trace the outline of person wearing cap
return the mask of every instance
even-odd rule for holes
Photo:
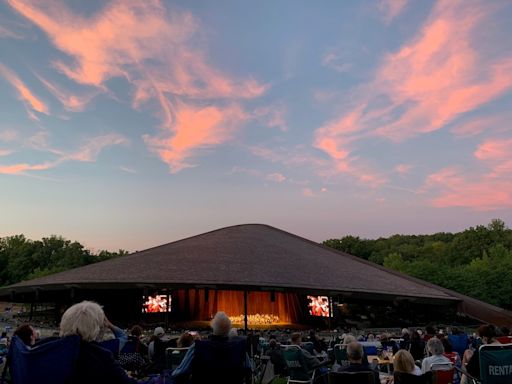
[[[148,350],[148,356],[151,361],[154,361],[159,353],[159,349],[160,344],[165,343],[166,340],[165,333],[164,329],[161,327],[157,327],[154,329],[152,341],[149,343]]]

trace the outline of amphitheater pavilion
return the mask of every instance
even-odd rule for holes
[[[30,303],[33,312],[42,306],[53,305],[56,319],[68,305],[85,299],[99,301],[110,318],[126,322],[165,323],[207,322],[217,310],[223,310],[242,326],[287,326],[302,324],[318,327],[351,326],[422,325],[429,323],[451,324],[462,320],[474,324],[484,322],[511,326],[512,312],[497,307],[389,269],[267,225],[245,224],[216,230],[120,257],[0,288],[0,300],[15,302]],[[154,300],[160,312],[153,312],[148,300]],[[317,303],[324,300],[322,309]]]

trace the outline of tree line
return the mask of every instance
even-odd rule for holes
[[[447,233],[443,232],[430,235],[394,235],[387,238],[367,239],[351,236],[345,236],[339,239],[325,240],[323,244],[398,271],[507,309],[512,309],[512,232],[501,219],[494,219],[487,226],[481,225],[456,233]]]
[[[77,241],[71,241],[59,236],[52,236],[43,238],[40,240],[31,240],[22,235],[13,236],[0,238],[0,286],[13,284],[23,280],[31,279],[109,259],[115,257],[127,254],[128,252],[121,250],[115,252],[111,252],[104,250],[94,253],[87,249]]]

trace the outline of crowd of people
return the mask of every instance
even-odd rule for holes
[[[373,375],[375,383],[415,384],[428,383],[434,368],[451,370],[455,366],[467,372],[467,377],[454,372],[453,383],[463,382],[469,377],[480,378],[478,347],[482,344],[496,344],[507,339],[510,332],[507,328],[498,329],[492,325],[481,325],[475,334],[468,334],[456,329],[403,329],[400,335],[383,334],[330,333],[319,336],[313,330],[307,334],[299,332],[272,331],[240,337],[232,325],[232,320],[223,312],[218,312],[211,321],[212,333],[207,335],[188,330],[178,335],[168,335],[163,327],[155,327],[149,337],[140,326],[136,325],[126,332],[109,321],[100,305],[93,302],[85,301],[72,306],[63,314],[58,333],[42,339],[31,324],[23,324],[14,331],[13,337],[21,341],[27,351],[36,350],[38,346],[72,337],[79,337],[79,346],[71,383],[152,383],[155,378],[164,375],[173,383],[201,383],[221,376],[223,383],[236,383],[251,382],[251,376],[262,361],[268,362],[272,368],[272,376],[291,377],[304,380],[310,378],[312,372],[316,372],[316,382],[325,383],[328,372],[367,372]],[[16,370],[16,365],[7,363],[2,373],[2,381]],[[115,351],[104,346],[105,339],[117,340]],[[289,351],[298,354],[300,364],[290,364]],[[336,349],[344,349],[346,360],[341,361],[336,354]],[[9,345],[9,337],[5,332],[0,339],[0,344]]]

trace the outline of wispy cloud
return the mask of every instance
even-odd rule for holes
[[[266,180],[275,182],[280,183],[284,182],[287,178],[283,175],[280,173],[271,173],[266,176]]]
[[[7,156],[13,153],[13,151],[8,149],[0,149],[0,157],[5,156]]]
[[[488,139],[481,143],[474,153],[474,155],[477,159],[485,163],[492,170],[489,174],[490,177],[501,177],[512,178],[512,154],[511,150],[512,146],[512,139]]]
[[[23,35],[13,31],[2,25],[0,25],[0,38],[5,38],[22,39],[23,37]]]
[[[74,152],[65,154],[64,157],[67,160],[71,160],[83,162],[95,162],[99,154],[103,149],[114,146],[119,145],[125,145],[130,142],[123,136],[119,134],[115,133],[105,135],[99,136],[87,140],[87,142],[78,150]]]
[[[327,52],[322,59],[322,65],[329,67],[337,71],[342,73],[350,71],[353,67],[353,63],[347,61],[343,61],[343,59],[339,57],[336,53],[332,52]]]
[[[395,172],[396,172],[402,175],[408,174],[412,168],[412,165],[408,164],[399,164],[394,168]]]
[[[49,113],[49,109],[47,105],[33,93],[23,81],[12,71],[4,65],[0,63],[0,75],[4,77],[12,86],[16,90],[18,94],[19,99],[24,103],[31,118],[37,118],[32,111],[34,111],[48,115]]]
[[[341,116],[326,123],[315,131],[314,146],[329,156],[338,172],[355,175],[360,174],[363,163],[374,175],[379,175],[364,158],[354,155],[363,141],[380,137],[399,142],[443,128],[467,112],[472,111],[512,91],[512,55],[506,50],[497,55],[486,55],[486,45],[481,41],[476,45],[474,36],[487,24],[491,15],[497,12],[498,7],[471,2],[455,1],[450,2],[440,1],[434,7],[429,17],[419,33],[395,52],[385,56],[371,80],[357,88],[351,96],[351,106]],[[402,10],[405,2],[382,2],[387,6],[398,7],[389,14],[396,15],[396,10]],[[476,124],[471,127],[460,128],[455,133],[479,131],[483,125]],[[386,181],[385,177],[364,177],[361,181],[370,180],[374,186]]]
[[[133,174],[137,174],[138,172],[138,171],[132,168],[124,166],[121,166],[118,168],[124,172]]]
[[[36,164],[20,163],[8,165],[4,165],[0,164],[0,174],[23,175],[29,175],[31,171],[42,171],[57,167],[63,163],[68,161],[91,162],[96,161],[100,152],[106,148],[117,145],[126,145],[129,141],[124,137],[115,133],[94,137],[89,139],[75,151],[66,151],[48,147],[47,142],[37,142],[33,144],[35,148],[45,151],[55,156],[55,160]]]
[[[64,107],[66,110],[74,112],[80,112],[84,110],[86,106],[98,92],[90,92],[85,95],[77,95],[63,89],[55,84],[52,83],[41,76],[40,75],[36,75],[39,80],[43,83],[50,93],[54,95]]]
[[[491,177],[477,178],[468,175],[464,175],[460,169],[453,167],[448,167],[441,170],[428,176],[424,188],[435,195],[431,200],[431,204],[436,207],[442,208],[451,207],[463,207],[478,210],[491,210],[512,207],[512,180],[508,179],[499,179]]]
[[[0,141],[7,142],[11,142],[17,139],[18,135],[18,132],[12,129],[5,129],[7,130],[0,131]]]
[[[408,0],[380,0],[378,7],[384,21],[387,24],[391,23],[396,17],[402,13],[408,4]]]
[[[260,121],[268,127],[271,128],[277,128],[281,131],[284,132],[288,131],[288,125],[286,120],[287,114],[287,109],[283,102],[275,105],[257,108],[254,112],[254,115],[257,120]]]
[[[159,154],[164,162],[168,163],[173,173],[191,166],[188,159],[197,150],[225,142],[230,118],[244,114],[225,104],[228,99],[230,105],[237,101],[261,96],[270,87],[249,76],[242,79],[232,77],[209,64],[205,52],[193,44],[200,36],[199,21],[189,12],[173,9],[170,13],[163,4],[157,1],[131,3],[123,1],[113,1],[92,16],[87,17],[73,13],[64,5],[46,1],[35,2],[19,0],[8,0],[12,7],[43,30],[57,48],[71,57],[74,62],[62,61],[55,62],[55,66],[69,78],[80,84],[91,85],[107,91],[109,78],[120,77],[126,79],[133,87],[133,106],[138,109],[145,108],[155,112],[160,118],[162,131],[158,136],[144,135],[148,145]],[[185,134],[185,129],[191,126],[183,121],[183,116],[193,117],[197,121],[207,114],[216,118],[217,123],[205,125],[201,120],[202,127]],[[83,102],[71,99],[57,90],[52,91],[67,108],[82,108]],[[220,104],[213,106],[213,101],[222,100]],[[218,116],[225,112],[227,116]]]

